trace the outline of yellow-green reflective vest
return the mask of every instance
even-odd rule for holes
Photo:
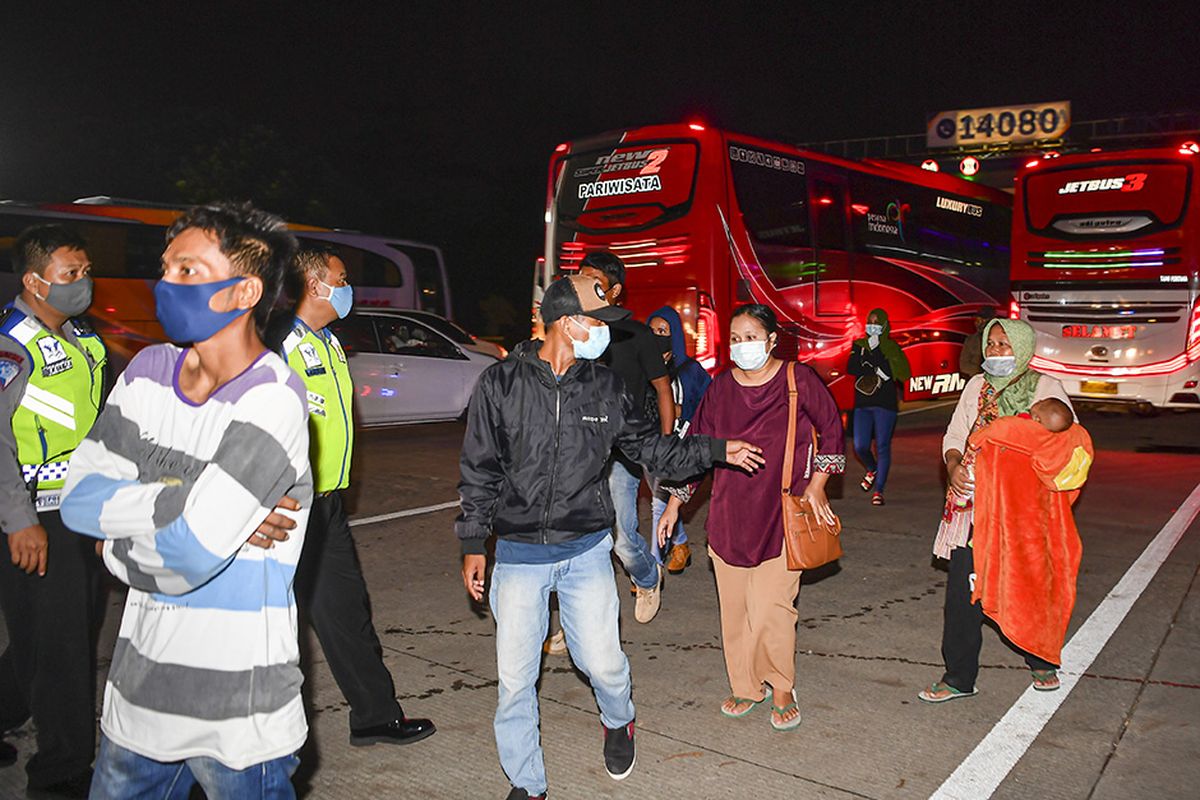
[[[352,401],[354,390],[345,353],[336,336],[326,328],[317,333],[298,319],[296,325],[284,341],[283,350],[289,365],[305,383],[310,426],[310,460],[314,475],[315,492],[321,493],[346,488],[348,484],[353,442]]]
[[[106,363],[106,350],[96,334],[71,319],[78,347],[59,334],[50,332],[38,321],[11,307],[0,325],[0,332],[23,346],[31,365],[29,377],[18,407],[11,420],[24,480],[30,487],[36,482],[38,492],[36,504],[39,511],[56,508],[58,495],[64,483],[70,455],[91,429],[98,415],[103,391],[103,373]]]

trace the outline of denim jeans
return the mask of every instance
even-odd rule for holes
[[[535,795],[546,791],[546,775],[540,742],[537,685],[541,673],[542,645],[547,633],[550,591],[558,593],[560,619],[572,661],[590,680],[604,726],[613,728],[625,725],[634,720],[629,663],[621,648],[618,626],[619,606],[611,558],[612,540],[605,536],[595,548],[565,561],[543,564],[497,563],[492,574],[489,601],[497,627],[496,639],[499,698],[493,725],[501,764],[512,785]]]
[[[656,587],[658,580],[658,565],[647,541],[638,532],[638,493],[642,477],[642,470],[638,468],[636,474],[619,458],[614,458],[611,463],[609,478],[609,488],[614,507],[616,537],[614,550],[636,586],[646,589]]]
[[[234,770],[211,758],[197,757],[175,762],[161,762],[140,755],[116,744],[102,734],[88,800],[187,800],[192,786],[199,783],[209,800],[293,800],[296,796],[290,778],[300,763],[295,755],[282,756],[241,770]]]
[[[853,418],[853,431],[854,449],[868,471],[876,473],[873,491],[882,495],[890,469],[891,455],[891,442],[898,416],[896,411],[875,407],[855,408]],[[875,454],[871,450],[872,437],[875,442]]]

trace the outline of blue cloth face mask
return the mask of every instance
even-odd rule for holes
[[[592,327],[584,326],[573,318],[569,318],[570,322],[587,331],[589,338],[585,341],[577,340],[568,333],[568,338],[572,340],[574,354],[577,359],[586,359],[593,360],[598,358],[605,352],[610,342],[610,332],[607,325]]]
[[[332,306],[339,319],[345,318],[350,312],[353,305],[353,287],[349,285],[335,287],[322,281],[317,281],[330,290],[330,296],[321,299],[326,299]]]
[[[981,366],[984,371],[990,375],[997,377],[1006,377],[1012,374],[1015,370],[1016,364],[1016,360],[1015,356],[993,356],[985,358],[982,362]]]
[[[865,324],[866,335],[879,337],[883,332],[883,326],[878,324]]]
[[[211,298],[223,289],[243,281],[245,277],[235,277],[226,280],[197,284],[182,284],[159,280],[155,288],[156,316],[169,340],[178,343],[192,343],[205,341],[239,317],[247,313],[251,309],[238,309],[222,312],[212,310],[209,305]]]

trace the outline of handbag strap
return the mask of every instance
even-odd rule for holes
[[[794,369],[795,362],[788,362],[786,366],[787,373],[789,414],[788,429],[781,479],[783,494],[791,494],[791,482],[794,463],[794,456],[798,399]]]

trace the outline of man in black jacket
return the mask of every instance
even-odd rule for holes
[[[560,617],[574,662],[592,683],[605,729],[604,748],[606,770],[617,781],[631,773],[635,759],[630,673],[617,631],[619,606],[611,557],[613,508],[603,470],[613,445],[664,477],[681,481],[707,470],[716,460],[753,471],[763,464],[759,448],[740,441],[662,436],[632,400],[618,375],[595,361],[608,345],[608,322],[625,318],[629,312],[608,304],[597,280],[575,276],[556,281],[546,291],[541,308],[547,339],[521,343],[508,359],[487,369],[480,378],[471,401],[461,459],[461,512],[455,526],[462,545],[464,586],[474,600],[482,601],[486,568],[485,541],[493,532],[497,538],[489,601],[496,621],[499,700],[494,725],[501,764],[513,787],[509,800],[544,797],[546,778],[540,742],[536,692],[542,644],[547,632],[549,592],[558,593]]]

